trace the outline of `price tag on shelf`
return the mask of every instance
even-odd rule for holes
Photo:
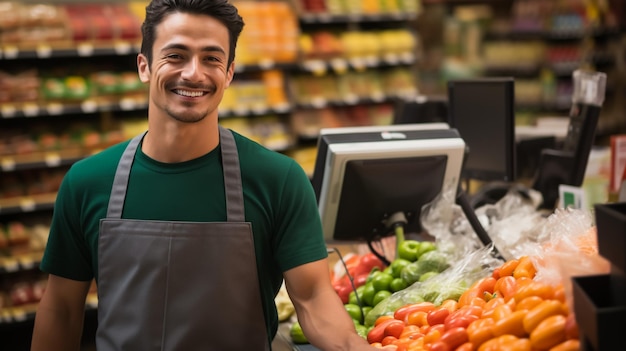
[[[275,65],[275,61],[271,59],[267,58],[268,59],[263,59],[258,63],[261,68],[266,70],[269,69],[273,68]]]
[[[365,58],[365,62],[368,67],[375,67],[380,65],[380,61],[379,57],[375,56],[368,56]]]
[[[405,63],[413,63],[415,60],[415,55],[411,52],[406,52],[401,54],[401,60]]]
[[[15,117],[17,110],[14,105],[10,104],[5,104],[0,107],[0,112],[4,118],[10,118]]]
[[[325,62],[321,60],[305,60],[303,64],[304,69],[317,75],[321,75],[325,74],[327,70],[327,66]]]
[[[4,262],[3,263],[3,268],[8,272],[14,272],[18,271],[19,267],[19,265],[18,261],[13,258],[5,258]]]
[[[36,50],[36,54],[38,58],[48,58],[52,56],[52,49],[49,45],[45,44],[41,44],[37,46]]]
[[[57,153],[47,153],[44,158],[44,160],[45,164],[49,167],[58,167],[61,163],[62,159],[60,155]]]
[[[358,103],[359,99],[359,98],[356,94],[352,93],[348,93],[343,99],[344,103],[348,104],[349,105],[354,105]]]
[[[384,61],[388,64],[393,65],[397,64],[400,60],[400,57],[395,53],[386,53],[383,58]]]
[[[315,97],[311,100],[311,104],[313,107],[320,108],[324,107],[327,105],[327,101],[325,98],[321,97]]]
[[[319,13],[317,16],[317,20],[322,23],[327,23],[332,21],[332,15],[327,13]]]
[[[46,110],[49,115],[60,115],[62,114],[64,109],[62,104],[60,103],[50,103],[46,106]]]
[[[280,104],[272,106],[272,108],[275,112],[280,113],[285,113],[289,111],[290,109],[290,105],[287,103],[283,103],[281,104]]]
[[[77,46],[77,54],[82,57],[91,56],[93,55],[94,51],[94,46],[90,43],[82,43]]]
[[[12,310],[13,319],[17,322],[21,322],[26,320],[27,316],[27,315],[23,309],[15,307],[13,307]]]
[[[251,107],[252,112],[257,115],[260,115],[267,114],[269,109],[268,109],[267,105],[263,104],[256,104]]]
[[[16,163],[14,159],[9,157],[3,157],[0,161],[0,165],[3,171],[11,171],[15,170],[16,166]]]
[[[354,69],[358,70],[362,70],[366,68],[366,62],[363,58],[357,57],[350,59],[350,64]]]
[[[233,111],[235,115],[240,115],[240,116],[249,114],[250,113],[250,109],[246,106],[242,106],[239,106],[233,109]]]
[[[335,58],[330,61],[330,64],[334,71],[338,73],[344,73],[347,71],[348,67],[348,63],[345,59],[341,58]]]
[[[132,45],[128,42],[122,41],[120,42],[116,42],[114,45],[114,50],[116,54],[121,55],[126,55],[130,53],[132,48]]]
[[[7,59],[15,59],[18,57],[19,53],[19,49],[15,46],[5,46],[3,50],[3,56]]]
[[[37,104],[31,103],[25,103],[22,108],[23,114],[27,117],[35,117],[39,115],[39,107]]]
[[[96,112],[98,108],[98,104],[93,100],[86,100],[81,103],[81,110],[85,113],[92,113]]]
[[[384,93],[383,93],[379,91],[377,92],[373,92],[371,96],[371,99],[376,102],[380,102],[384,101],[385,97]]]
[[[128,111],[133,110],[137,108],[137,105],[135,100],[131,98],[124,98],[120,100],[119,105],[121,110]]]
[[[26,197],[22,199],[21,200],[19,206],[22,211],[25,212],[31,212],[35,210],[36,206],[36,202],[35,200],[31,198]]]

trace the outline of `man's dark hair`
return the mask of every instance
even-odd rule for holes
[[[141,52],[148,60],[149,65],[151,66],[153,57],[152,58],[153,45],[156,38],[156,26],[161,23],[166,16],[175,13],[184,13],[200,15],[206,15],[214,18],[226,26],[229,34],[229,54],[227,63],[229,68],[234,59],[236,46],[239,36],[243,28],[244,24],[243,20],[239,14],[237,8],[226,0],[153,0],[146,8],[146,16],[141,28],[143,37],[141,47]]]

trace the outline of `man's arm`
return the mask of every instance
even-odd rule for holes
[[[329,272],[329,265],[327,259],[323,259],[296,267],[284,273],[286,288],[295,307],[298,319],[309,342],[318,348],[325,350],[378,350],[368,345],[366,340],[357,334],[354,323],[345,309],[338,295],[332,287]]]
[[[49,274],[44,294],[39,304],[36,314],[31,347],[31,351],[51,351],[58,350],[69,351],[74,350],[78,351],[80,347],[84,317],[85,300],[90,286],[90,281],[76,281]]]

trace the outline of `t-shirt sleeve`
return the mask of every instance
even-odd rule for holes
[[[300,265],[319,260],[328,257],[326,245],[323,236],[321,222],[313,189],[309,178],[300,166],[294,161],[290,167],[282,187],[279,208],[277,214],[278,232],[276,236],[276,247],[279,267],[283,272]]]
[[[59,189],[55,203],[48,240],[40,267],[42,271],[70,279],[82,281],[90,280],[94,277],[91,258],[80,223],[81,213],[81,198],[76,190],[77,186],[73,182],[74,173],[71,168],[66,174]]]

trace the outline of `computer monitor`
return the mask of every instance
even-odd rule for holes
[[[421,234],[420,214],[423,205],[430,203],[444,190],[450,190],[456,194],[466,145],[455,129],[450,129],[446,123],[421,123],[401,125],[322,129],[318,140],[318,151],[312,181],[317,198],[326,242],[371,241],[394,233],[386,221],[398,214],[407,220],[403,223],[404,232]]]
[[[514,79],[509,77],[498,77],[486,78],[460,79],[448,81],[448,100],[449,122],[451,127],[457,129],[461,136],[468,146],[468,153],[462,173],[463,179],[473,179],[488,182],[492,181],[511,182],[515,180],[516,173],[515,122],[515,114]]]

